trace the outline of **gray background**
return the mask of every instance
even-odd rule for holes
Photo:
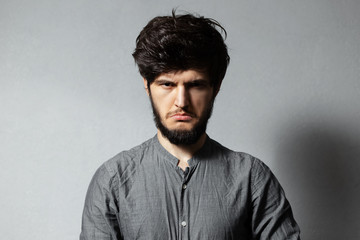
[[[216,19],[224,25],[228,32],[227,42],[232,60],[216,103],[208,131],[209,135],[229,148],[254,154],[269,165],[282,184],[292,205],[295,216],[301,227],[303,239],[316,240],[360,239],[360,192],[359,188],[360,120],[360,0],[307,0],[297,1],[281,0],[267,1],[236,0],[222,2],[217,0],[173,1],[106,0],[102,1],[66,0],[59,1],[39,0],[0,0],[0,194],[0,225],[1,239],[55,239],[64,240],[77,239],[80,231],[82,208],[88,184],[94,172],[100,164],[122,150],[130,148],[155,135],[150,105],[131,55],[137,34],[151,17],[170,13],[173,7],[198,13]]]

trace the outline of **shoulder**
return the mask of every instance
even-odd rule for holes
[[[211,154],[221,159],[229,164],[237,166],[247,166],[247,167],[266,171],[269,169],[268,168],[265,163],[260,160],[260,159],[250,154],[245,152],[232,150],[224,146],[216,141],[212,139],[209,139],[210,143]]]
[[[153,138],[152,138],[128,150],[125,150],[117,154],[102,164],[98,169],[96,175],[107,176],[108,180],[113,180],[117,178],[121,183],[121,179],[126,179],[133,175],[134,173],[141,164],[144,158],[146,152],[152,151],[153,145]]]
[[[248,153],[240,151],[235,151],[230,149],[226,147],[214,140],[210,139],[210,151],[213,158],[222,160],[218,162],[219,168],[226,168],[228,173],[229,174],[243,178],[246,177],[253,183],[260,181],[266,178],[272,178],[274,177],[270,169],[263,161],[256,157]]]

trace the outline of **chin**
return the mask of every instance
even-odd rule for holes
[[[165,126],[172,130],[190,130],[194,128],[195,125],[196,127],[197,122],[190,122],[182,121],[184,122],[178,121],[180,122],[176,122],[171,124],[168,124]]]
[[[166,127],[171,131],[193,131],[194,127],[193,125],[191,126],[184,126],[170,127],[171,128]]]

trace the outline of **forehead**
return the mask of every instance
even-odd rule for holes
[[[205,71],[195,70],[191,70],[172,71],[167,73],[163,73],[156,77],[155,80],[160,80],[179,81],[183,81],[185,82],[199,80],[210,82],[208,75]]]

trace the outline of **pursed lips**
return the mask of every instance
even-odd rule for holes
[[[171,113],[169,114],[170,118],[180,121],[190,121],[194,116],[192,114],[184,112],[177,112],[175,113]]]

